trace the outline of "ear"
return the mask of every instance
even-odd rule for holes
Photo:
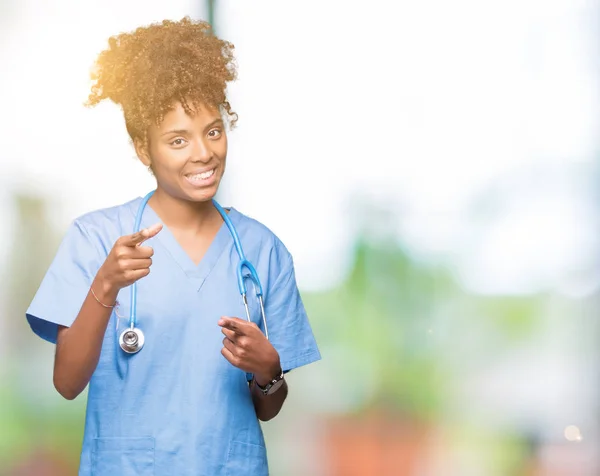
[[[149,152],[149,146],[148,141],[140,138],[135,138],[133,142],[136,154],[141,162],[147,167],[151,167],[152,163]]]

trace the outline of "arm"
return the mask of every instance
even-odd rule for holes
[[[89,291],[79,313],[71,327],[59,327],[57,338],[53,380],[55,388],[64,398],[71,400],[75,398],[84,390],[97,366],[100,356],[103,338],[113,309],[102,307]],[[107,281],[98,275],[92,284],[98,298],[103,303],[114,303],[119,290],[111,286]]]
[[[256,383],[263,387],[276,376],[280,375],[282,368],[287,371],[320,359],[320,355],[297,288],[291,255],[281,246],[274,248],[279,257],[273,261],[274,267],[272,274],[278,278],[270,285],[266,313],[269,317],[269,331],[270,339],[267,339],[257,325],[238,318],[222,317],[219,322],[225,336],[221,353],[231,364],[254,376],[254,380],[249,385],[257,417],[263,421],[268,421],[278,415],[286,399],[289,390],[286,382],[276,391],[270,395],[265,395],[256,387]]]
[[[222,317],[219,321],[224,337],[221,353],[231,364],[247,373],[253,374],[254,378],[250,383],[250,389],[257,416],[260,420],[265,421],[271,420],[279,413],[288,394],[287,384],[284,379],[283,385],[275,392],[270,395],[265,395],[256,387],[256,383],[263,387],[276,376],[281,374],[281,364],[279,355],[275,349],[255,323],[251,323],[238,318]]]
[[[98,272],[76,318],[70,327],[59,326],[57,334],[53,381],[56,389],[65,398],[71,400],[77,397],[87,386],[98,364],[101,352],[103,340],[112,311],[111,305],[116,302],[118,291],[150,273],[151,257],[153,253],[152,248],[139,246],[144,241],[154,236],[163,228],[160,224],[131,235],[119,238]],[[92,289],[95,293],[99,301],[93,296]]]
[[[264,395],[256,386],[257,379],[250,382],[250,388],[255,409],[258,418],[262,421],[269,421],[278,415],[288,395],[288,389],[287,382],[284,381],[283,385],[274,393],[270,395]],[[269,380],[262,381],[258,380],[259,385],[264,386]]]

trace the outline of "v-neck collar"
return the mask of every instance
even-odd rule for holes
[[[163,229],[151,240],[157,240],[162,246],[167,251],[189,279],[194,285],[197,291],[199,291],[225,249],[227,245],[231,245],[233,240],[225,222],[222,223],[216,235],[206,251],[203,257],[197,266],[176,239],[169,228],[165,225],[160,218],[150,206],[146,204],[142,217],[140,229],[146,228],[158,223],[163,223]],[[234,226],[238,225],[239,212],[232,207],[225,209],[229,212],[228,215]],[[142,200],[141,196],[137,199],[132,201],[130,208],[135,219],[135,217]]]

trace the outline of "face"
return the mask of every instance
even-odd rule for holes
[[[175,108],[168,112],[159,126],[153,125],[149,128],[147,148],[136,142],[136,150],[139,158],[145,165],[150,166],[157,180],[158,188],[175,198],[196,202],[208,201],[215,195],[225,170],[227,150],[227,139],[223,121],[217,108],[198,107],[193,115],[188,115],[179,102]]]

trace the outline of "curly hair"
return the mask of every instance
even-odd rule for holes
[[[138,139],[145,140],[148,127],[154,122],[158,125],[177,101],[189,115],[200,104],[218,108],[228,116],[230,127],[234,127],[237,120],[237,114],[233,112],[226,96],[227,83],[236,79],[237,75],[232,44],[216,37],[207,22],[190,20],[187,16],[177,22],[168,20],[138,28],[130,33],[123,33],[109,38],[109,48],[100,53],[91,74],[93,84],[86,106],[91,107],[108,98],[122,108],[128,133],[132,140]]]

